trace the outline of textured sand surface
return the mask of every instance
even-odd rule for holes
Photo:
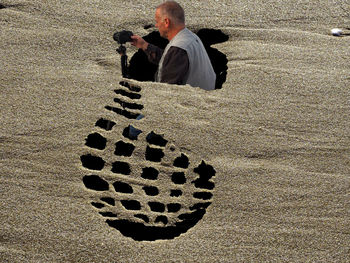
[[[336,37],[330,35],[331,28],[350,28],[350,1],[258,1],[180,1],[185,10],[188,27],[193,30],[204,28],[221,29],[230,39],[214,46],[228,57],[227,79],[222,89],[208,92],[192,87],[126,80],[128,85],[121,85],[120,58],[114,51],[118,46],[112,38],[114,31],[126,29],[145,36],[155,28],[144,29],[145,25],[153,23],[154,9],[159,1],[53,1],[0,0],[0,80],[1,102],[0,151],[0,195],[1,199],[0,262],[327,262],[349,262],[350,250],[350,36]],[[215,187],[204,191],[211,193],[210,205],[202,210],[206,213],[184,233],[172,238],[153,241],[138,241],[107,224],[108,214],[103,216],[91,203],[102,197],[115,198],[116,205],[103,204],[102,212],[111,212],[128,221],[143,222],[124,211],[118,198],[139,202],[152,220],[141,224],[161,228],[163,222],[155,222],[158,214],[167,215],[170,227],[178,221],[177,214],[155,212],[143,207],[149,198],[164,204],[176,202],[185,210],[194,205],[193,192],[199,189],[191,180],[195,180],[195,169],[202,161],[216,169],[210,181]],[[146,136],[152,131],[168,141],[164,151],[163,161],[153,164],[163,171],[152,183],[161,193],[153,198],[142,193],[143,187],[151,184],[140,176],[141,169],[151,164],[144,153],[148,144]],[[126,183],[134,189],[133,193],[116,193],[113,189],[103,193],[89,189],[83,184],[83,177],[94,174],[107,181],[112,180]],[[119,105],[113,99],[122,97],[126,103],[143,105],[142,114],[146,116],[141,120],[129,119],[104,107]],[[173,183],[169,177],[174,169],[172,160],[183,153],[190,160],[185,172],[186,183]],[[92,172],[81,164],[81,156],[90,154],[102,157],[106,162],[104,170]],[[85,145],[87,136],[96,132],[108,139],[106,149],[97,150]],[[121,140],[137,147],[131,157],[119,157],[114,154],[115,143]],[[116,160],[126,161],[133,168],[129,175],[113,173],[109,171]],[[143,131],[138,140],[128,140],[121,133],[130,124]],[[128,86],[140,88],[140,99],[125,98],[113,90],[129,91]],[[106,131],[94,125],[102,118],[115,122],[112,130]],[[179,198],[168,196],[173,188],[181,189],[184,194]],[[138,50],[128,45],[129,58]]]

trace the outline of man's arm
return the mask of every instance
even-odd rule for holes
[[[186,51],[178,47],[172,46],[168,51],[164,59],[162,67],[162,71],[161,82],[172,84],[177,84],[181,85],[185,85],[188,77],[189,63],[188,56]],[[130,36],[133,40],[132,44],[138,48],[141,48],[146,54],[150,62],[158,65],[164,51],[156,46],[148,43],[141,37],[137,35]]]
[[[160,82],[172,84],[185,85],[188,78],[189,64],[188,56],[186,51],[178,47],[172,46],[168,51],[164,59],[162,67],[161,78]]]
[[[158,65],[161,58],[163,54],[164,50],[152,44],[148,44],[148,47],[144,51],[147,56],[148,60],[152,63],[156,65]]]
[[[154,64],[158,65],[164,51],[164,50],[158,47],[147,42],[141,37],[137,35],[132,35],[134,36],[131,36],[132,41],[132,45],[143,50],[147,56],[149,61]]]

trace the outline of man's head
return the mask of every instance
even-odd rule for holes
[[[155,16],[156,26],[159,31],[161,36],[170,40],[181,30],[185,27],[185,17],[183,8],[175,1],[166,1],[157,7]]]

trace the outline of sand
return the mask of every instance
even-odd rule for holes
[[[350,63],[349,36],[335,37],[330,34],[331,28],[350,28],[350,3],[346,1],[179,1],[185,8],[188,27],[194,31],[203,28],[218,29],[229,36],[229,40],[213,46],[228,57],[227,79],[221,89],[208,92],[196,88],[123,79],[113,33],[124,28],[142,36],[152,32],[154,28],[144,29],[144,25],[153,24],[154,8],[160,1],[50,1],[0,0],[0,85],[1,91],[0,167],[1,222],[0,262],[280,262],[348,262],[350,257],[350,115]],[[141,110],[128,110],[146,116],[141,120],[132,119],[104,108],[119,106],[113,98],[121,98],[124,102],[142,106]],[[82,156],[96,156],[105,161],[103,170],[92,170],[81,162]],[[83,183],[92,174],[106,182],[109,190],[97,191]],[[88,136],[96,133],[106,138],[106,146],[100,150],[86,144]],[[115,155],[115,143],[120,142],[136,147],[131,156]],[[135,141],[124,137],[122,131],[131,124],[143,131]],[[142,168],[153,166],[160,172],[156,179],[141,177]],[[131,166],[131,172],[110,172],[118,160]],[[119,230],[107,224],[106,220],[134,224],[127,234],[122,225]],[[153,132],[167,142],[164,146],[147,141],[147,135]],[[110,131],[95,125],[102,118],[116,123]],[[113,91],[120,90],[140,95],[141,99],[129,98]],[[180,204],[181,211],[171,211],[167,204]],[[183,167],[174,166],[174,160],[181,155]],[[130,59],[137,50],[128,44],[127,48]],[[204,192],[207,198],[195,199],[194,192]],[[202,162],[206,171],[196,174]],[[121,200],[127,200],[132,207],[126,208]],[[172,172],[178,173],[178,179],[172,179]],[[130,91],[127,87],[137,87],[139,91]],[[174,190],[181,191],[181,196],[175,196]],[[157,161],[157,153],[165,156]],[[150,200],[157,204],[149,205]]]

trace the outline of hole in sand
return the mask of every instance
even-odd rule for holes
[[[165,226],[168,222],[168,218],[165,216],[159,216],[155,219],[155,223],[158,223],[159,222],[164,224]]]
[[[124,129],[122,135],[127,138],[131,140],[137,140],[138,138],[138,136],[141,132],[142,134],[142,131],[130,125]],[[133,132],[130,132],[131,131]]]
[[[135,200],[121,200],[122,205],[128,210],[140,210],[141,208],[141,206],[140,202],[139,202]]]
[[[105,106],[105,109],[112,111],[129,119],[135,119],[141,114],[132,112],[122,109],[121,109],[114,107],[109,106]]]
[[[123,142],[124,141],[118,141],[116,144],[116,146],[114,154],[118,156],[124,156],[128,157],[131,156],[135,148],[136,147],[132,144]]]
[[[178,189],[172,189],[174,190],[170,190],[170,196],[173,197],[180,197],[182,195],[182,191]]]
[[[199,174],[199,178],[191,182],[194,183],[195,187],[205,189],[212,190],[214,187],[215,186],[213,182],[209,181],[213,176],[215,176],[216,171],[214,169],[211,165],[207,165],[203,160],[202,162],[198,167],[194,168],[194,172],[198,174]]]
[[[214,70],[216,74],[216,84],[215,88],[218,89],[222,88],[223,83],[226,81],[228,67],[227,66],[228,60],[226,55],[221,52],[217,49],[211,47],[211,45],[224,42],[229,39],[228,35],[224,34],[221,30],[204,28],[195,32],[199,37],[201,39],[210,59]],[[130,78],[140,81],[155,81],[154,77],[157,70],[157,66],[149,62],[146,55],[142,50],[138,50],[132,57],[129,64],[129,72]],[[159,47],[163,49],[165,48],[168,42],[165,38],[160,37],[159,32],[154,31],[147,35],[143,37],[146,41]]]
[[[112,121],[101,118],[101,119],[98,120],[95,125],[96,126],[108,131],[112,129],[112,128],[116,123]]]
[[[198,199],[207,200],[211,199],[213,195],[211,194],[213,193],[207,192],[195,192],[193,195],[194,198]]]
[[[115,204],[115,200],[113,198],[107,197],[102,197],[100,200],[112,206],[116,205]]]
[[[145,156],[146,160],[154,162],[160,162],[163,157],[164,157],[164,153],[163,153],[162,149],[154,148],[152,148],[148,146],[147,145],[146,152]]]
[[[141,95],[136,93],[131,92],[127,92],[127,91],[121,89],[117,89],[116,91],[115,89],[115,93],[121,95],[125,97],[127,97],[131,99],[140,99],[141,97]]]
[[[100,212],[98,213],[105,217],[117,217],[117,215],[111,212]]]
[[[172,164],[176,167],[183,168],[185,169],[188,168],[189,164],[189,160],[187,156],[183,154],[181,154],[181,156],[176,158],[174,161],[174,164]]]
[[[182,172],[174,172],[172,175],[171,179],[174,184],[185,184],[186,182],[186,178],[184,173]]]
[[[106,191],[109,189],[109,185],[108,182],[107,182],[98,176],[96,175],[91,175],[89,176],[84,176],[83,178],[83,182],[86,188],[97,191]]]
[[[198,221],[202,219],[205,213],[205,209],[200,209],[190,213],[182,214],[177,217],[181,220],[173,226],[164,226],[160,227],[156,226],[147,226],[142,223],[134,222],[128,220],[122,219],[118,220],[106,220],[108,225],[117,229],[124,235],[132,238],[138,241],[152,241],[160,239],[172,239],[178,236],[183,233],[187,232],[187,230],[196,225]],[[164,224],[168,224],[168,219],[165,220],[165,216],[158,216],[156,219],[157,222],[161,222]],[[149,218],[141,214],[134,215],[140,218],[147,222],[148,219]]]
[[[150,180],[156,180],[158,177],[159,171],[152,167],[146,167],[141,170],[143,170],[141,176],[142,178]]]
[[[174,189],[170,191],[170,196],[173,197],[180,197],[182,194],[182,190],[176,189]]]
[[[0,3],[0,9],[10,8],[15,7],[21,7],[25,5],[23,4],[6,4]]]
[[[214,189],[214,185],[215,186],[213,182],[209,181],[205,181],[205,180],[198,179],[193,182],[195,185],[195,187],[205,189],[210,190]]]
[[[156,212],[164,212],[165,210],[165,205],[163,203],[157,202],[149,202],[148,204],[151,210],[151,211]]]
[[[124,162],[117,161],[112,164],[112,172],[117,173],[123,174],[125,175],[129,175],[131,171],[130,169],[130,165],[128,163]]]
[[[140,92],[141,90],[141,88],[137,86],[131,85],[127,82],[125,81],[121,81],[119,84],[124,87],[125,87],[131,91],[136,92]]]
[[[227,65],[228,61],[227,56],[215,48],[211,47],[211,45],[225,42],[229,40],[229,37],[220,30],[203,28],[205,29],[200,29],[197,33],[198,37],[202,40],[203,44],[205,47],[212,64],[214,70],[216,74],[216,89],[221,89],[223,84],[226,80],[228,67]]]
[[[157,134],[152,131],[152,132],[147,135],[146,138],[147,142],[151,144],[164,147],[164,145],[165,147],[168,141],[163,138],[162,136]]]
[[[146,195],[153,196],[155,196],[159,194],[159,191],[157,187],[151,186],[146,186],[144,187],[143,188],[144,192],[145,190]]]
[[[82,165],[86,168],[94,170],[102,170],[104,166],[105,162],[101,157],[95,156],[90,155],[92,154],[89,154],[81,156],[81,159]]]
[[[115,98],[114,101],[115,102],[119,104],[124,108],[133,109],[141,110],[143,109],[143,105],[139,104],[126,102],[118,98]]]
[[[174,213],[178,212],[181,208],[181,204],[177,203],[170,203],[172,204],[168,204],[167,207],[169,213]]]
[[[96,208],[100,209],[104,207],[105,205],[101,203],[95,202],[91,202],[91,205],[95,207]]]
[[[129,194],[133,193],[133,189],[129,184],[122,182],[117,181],[113,183],[113,185],[115,189],[115,191],[121,193],[125,193]]]
[[[149,221],[149,220],[148,216],[147,216],[143,214],[135,214],[134,217],[139,218],[146,222],[147,224]]]
[[[97,149],[102,150],[106,147],[106,142],[107,142],[106,138],[105,138],[98,133],[92,133],[94,134],[89,134],[87,138],[86,139],[86,143],[85,145],[89,147]]]
[[[160,176],[160,170],[155,168],[165,155],[165,146],[169,143],[160,135],[150,131],[144,139],[147,144],[145,159],[156,163],[142,168],[140,182],[135,186],[125,182],[122,177],[111,182],[111,189],[108,181],[97,175],[91,175],[83,177],[83,182],[86,188],[96,191],[112,191],[102,195],[97,192],[95,200],[91,204],[104,217],[109,226],[116,228],[124,235],[137,240],[146,240],[151,241],[159,239],[171,239],[180,235],[195,225],[203,217],[212,197],[211,191],[214,187],[214,183],[210,180],[215,174],[214,168],[203,161],[193,169],[196,177],[190,180],[186,176],[187,172],[182,169],[188,169],[190,164],[189,157],[182,153],[173,158],[173,168],[170,185],[166,175],[166,187],[161,185],[163,180],[156,181]],[[132,140],[137,140],[142,131],[129,125],[123,131],[124,141],[120,140],[115,143],[114,155],[123,156],[118,161],[112,160],[110,169],[114,173],[126,175],[131,174],[131,164],[125,161],[127,157],[131,156],[135,150],[135,145],[125,138]],[[94,170],[102,170],[105,165],[109,167],[110,162],[106,163],[101,157],[90,154],[80,156],[83,167]],[[93,132],[87,136],[86,145],[94,149],[105,150],[107,146],[107,139],[97,132]],[[111,130],[116,123],[102,118],[95,125],[105,130]],[[126,82],[122,85],[132,92],[138,87],[132,86]],[[192,197],[198,201],[189,205],[185,199]],[[181,188],[185,183],[192,184],[191,189]],[[163,195],[168,195],[170,201],[163,202]],[[175,152],[175,146],[170,145],[169,149]],[[153,180],[154,185],[143,185],[152,182],[147,180]],[[108,197],[114,193],[115,198]],[[144,193],[141,197],[139,190]]]

